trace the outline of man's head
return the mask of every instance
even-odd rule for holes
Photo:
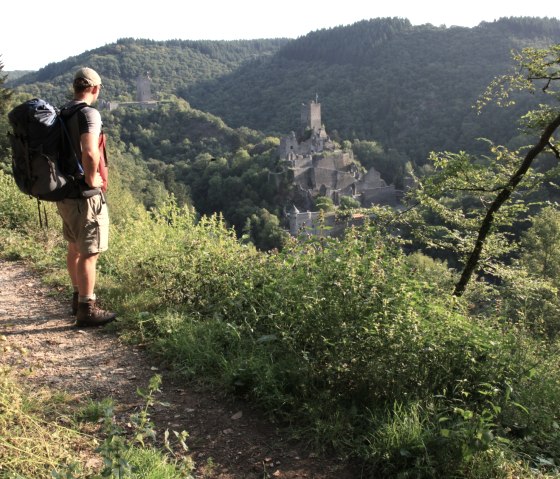
[[[75,94],[83,94],[87,92],[91,92],[98,95],[102,85],[101,79],[98,73],[94,70],[88,67],[82,67],[76,71],[74,77],[73,86]]]

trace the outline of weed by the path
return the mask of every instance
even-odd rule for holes
[[[117,424],[113,412],[113,402],[108,399],[95,404],[92,400],[79,411],[73,410],[74,403],[71,396],[45,390],[33,393],[27,392],[18,387],[6,368],[0,371],[0,477],[32,479],[51,477],[55,479],[99,479],[103,478],[124,479],[144,478],[161,479],[192,479],[193,463],[186,453],[188,449],[185,443],[187,432],[174,432],[175,441],[171,441],[170,434],[166,432],[161,442],[166,451],[155,445],[155,430],[149,415],[149,409],[155,402],[154,395],[158,390],[161,379],[157,376],[152,379],[147,389],[138,393],[145,399],[145,407],[130,419],[133,431],[132,435]],[[98,422],[103,421],[102,432],[103,441],[99,442],[93,435],[82,432],[87,428],[82,421]],[[98,456],[102,461],[87,461]]]

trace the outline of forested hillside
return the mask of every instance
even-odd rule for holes
[[[67,96],[72,77],[72,73],[78,65],[89,65],[101,73],[104,81],[104,99],[124,101],[135,99],[137,76],[149,73],[152,79],[152,90],[159,99],[163,99],[180,89],[201,81],[219,77],[232,72],[243,63],[256,57],[269,56],[289,41],[284,39],[273,39],[238,41],[190,41],[182,40],[156,41],[141,39],[120,39],[115,43],[91,50],[57,63],[51,63],[38,71],[19,76],[12,81],[7,82],[8,87],[23,87],[27,92],[49,98],[55,104],[62,103]]]
[[[117,154],[126,153],[138,167],[151,170],[142,174],[140,193],[147,207],[155,204],[160,181],[181,203],[191,203],[202,215],[220,211],[240,235],[246,230],[254,240],[266,230],[261,246],[280,246],[279,226],[283,209],[288,206],[289,188],[284,176],[270,177],[279,171],[275,155],[276,138],[299,127],[300,104],[318,95],[327,131],[334,139],[352,150],[364,167],[376,167],[387,182],[401,185],[407,165],[425,165],[430,151],[461,150],[486,154],[488,145],[477,140],[480,136],[515,148],[531,141],[519,127],[518,120],[528,109],[531,94],[517,95],[515,106],[507,111],[490,105],[479,115],[472,107],[495,75],[508,72],[515,66],[510,52],[526,45],[539,46],[560,40],[560,22],[550,19],[511,18],[480,25],[476,28],[413,26],[404,19],[377,19],[315,32],[295,40],[278,39],[230,42],[121,40],[7,82],[25,95],[39,96],[59,105],[68,97],[72,71],[79,65],[88,64],[100,71],[105,82],[101,100],[121,102],[134,99],[137,76],[149,73],[154,98],[167,102],[150,112],[127,107],[104,115],[105,124]],[[176,95],[182,95],[187,101],[178,101]]]
[[[416,164],[424,163],[430,151],[467,149],[481,151],[475,139],[482,136],[500,143],[518,143],[515,120],[527,105],[520,97],[518,106],[506,115],[490,110],[478,118],[471,107],[493,77],[511,69],[511,50],[529,46],[549,45],[560,41],[560,21],[551,19],[512,18],[481,24],[476,28],[423,26],[413,26],[404,19],[376,19],[359,22],[353,25],[312,32],[303,37],[288,43],[274,56],[254,60],[226,76],[191,85],[180,93],[195,107],[222,117],[231,126],[243,125],[270,133],[285,134],[297,126],[300,103],[318,95],[323,108],[323,120],[328,130],[345,139],[375,140],[388,149],[396,149]]]
[[[514,122],[527,108],[528,97],[518,97],[516,106],[507,113],[490,109],[478,117],[472,107],[492,78],[512,69],[511,51],[527,46],[546,46],[560,41],[560,23],[557,19],[506,18],[472,28],[425,25],[413,27],[408,20],[384,18],[361,21],[353,25],[315,31],[296,40],[272,39],[245,41],[159,41],[124,39],[41,69],[8,82],[8,86],[22,88],[32,94],[49,98],[53,103],[61,103],[67,95],[72,70],[77,65],[88,64],[100,71],[104,79],[104,99],[117,101],[134,100],[137,76],[149,72],[155,97],[162,100],[175,95],[183,96],[194,108],[220,116],[228,126],[236,128],[243,126],[277,136],[286,134],[299,126],[299,109],[302,102],[319,97],[326,127],[336,140],[376,140],[386,151],[393,150],[415,164],[424,164],[430,151],[455,150],[483,151],[484,147],[475,139],[482,137],[516,146],[525,143]]]
[[[276,171],[278,163],[276,149],[278,142],[275,138],[265,137],[261,133],[245,128],[231,129],[220,119],[192,108],[184,101],[179,100],[163,105],[157,109],[119,109],[105,115],[105,121],[113,137],[121,139],[119,149],[131,152],[144,159],[144,163],[151,173],[165,184],[167,190],[173,193],[180,204],[191,203],[199,214],[206,215],[221,212],[228,223],[236,228],[240,236],[244,229],[251,235],[251,229],[257,228],[253,233],[262,236],[261,230],[267,230],[266,237],[258,245],[264,248],[277,247],[281,244],[278,218],[286,201],[288,187],[285,175],[271,181],[270,173]],[[253,227],[250,222],[259,224]]]

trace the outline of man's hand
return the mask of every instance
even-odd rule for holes
[[[99,172],[95,172],[95,174],[91,177],[93,178],[86,178],[86,184],[92,188],[101,188],[103,185],[103,181],[101,176]]]

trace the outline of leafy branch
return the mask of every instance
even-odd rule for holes
[[[521,165],[511,177],[509,182],[499,193],[488,209],[480,227],[478,235],[473,250],[466,263],[460,278],[455,287],[454,292],[454,296],[461,296],[465,290],[479,261],[484,244],[489,233],[494,220],[494,216],[504,203],[508,200],[519,184],[531,166],[535,158],[550,144],[550,140],[555,131],[560,125],[560,113],[545,129],[539,141],[530,149]]]

